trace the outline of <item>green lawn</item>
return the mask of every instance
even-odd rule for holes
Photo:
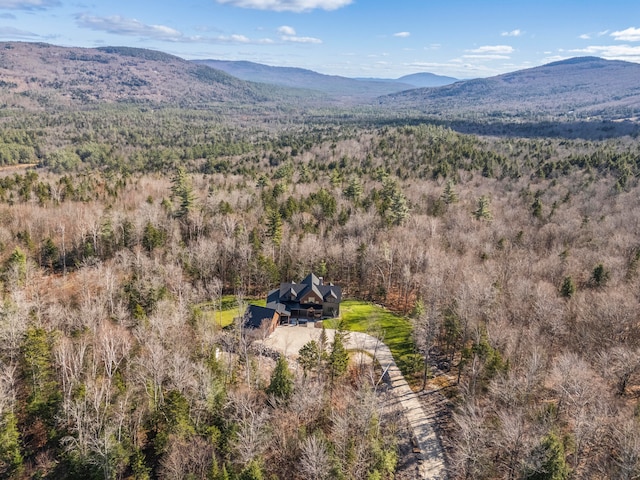
[[[383,342],[388,345],[396,361],[400,367],[402,356],[414,354],[414,345],[411,337],[412,329],[411,322],[406,318],[395,314],[383,308],[370,303],[357,300],[347,300],[342,302],[340,306],[341,318],[348,330],[367,333],[381,332]],[[327,327],[337,327],[337,321],[324,322]]]
[[[201,309],[204,316],[212,321],[217,325],[223,328],[232,324],[235,318],[237,318],[239,314],[239,310],[236,304],[236,298],[230,294],[222,298],[221,302],[222,306],[222,310],[220,310],[218,306],[212,309],[212,303],[207,303],[199,304],[197,307]],[[247,303],[255,305],[266,306],[266,299],[247,299]]]

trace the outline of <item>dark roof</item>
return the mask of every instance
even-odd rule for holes
[[[321,283],[320,278],[315,275],[314,273],[310,273],[305,279],[303,279],[301,283],[303,284],[310,285],[318,285]]]
[[[293,282],[287,283],[282,283],[279,290],[270,291],[267,302],[283,302],[288,304],[299,303],[299,299],[303,297],[312,291],[313,293],[324,301],[337,302],[341,302],[341,287],[331,284],[324,285],[323,280],[311,272],[299,285]]]
[[[269,292],[267,296],[267,303],[276,303],[279,301],[280,297],[280,289],[274,289]]]
[[[245,317],[244,326],[250,328],[260,328],[265,320],[271,321],[276,311],[275,309],[258,306],[254,305],[250,305],[245,313]]]
[[[291,312],[287,310],[287,306],[281,303],[274,302],[271,302],[267,303],[266,308],[274,310],[278,313],[283,316],[291,316]]]

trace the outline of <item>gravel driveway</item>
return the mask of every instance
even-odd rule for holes
[[[383,368],[387,368],[388,380],[394,394],[403,407],[407,419],[413,430],[415,442],[422,455],[422,462],[419,467],[420,479],[439,480],[448,478],[446,471],[442,446],[435,432],[433,418],[426,414],[416,394],[411,390],[397,366],[387,346],[371,336],[363,333],[355,332],[349,332],[348,348],[366,350],[377,359]],[[318,340],[322,329],[314,328],[312,323],[305,326],[280,326],[264,341],[265,345],[284,353],[287,357],[295,358],[301,347],[311,340]],[[336,330],[326,329],[328,342],[332,342]]]

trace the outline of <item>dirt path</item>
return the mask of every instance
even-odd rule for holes
[[[426,414],[416,394],[411,390],[396,364],[388,347],[370,335],[357,332],[350,332],[348,348],[365,350],[375,357],[383,368],[387,370],[388,380],[392,388],[393,393],[404,409],[406,417],[413,431],[416,447],[420,449],[422,457],[422,462],[419,466],[420,478],[431,480],[440,480],[448,478],[446,472],[443,449],[434,429],[434,420],[432,416]],[[282,352],[289,357],[296,357],[300,348],[310,340],[319,338],[320,330],[312,328],[299,327],[278,327],[274,333],[264,341],[266,345]],[[332,342],[335,331],[326,329],[328,340]]]

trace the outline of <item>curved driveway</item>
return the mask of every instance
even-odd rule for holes
[[[438,480],[447,479],[443,449],[435,432],[433,419],[425,413],[421,403],[416,394],[411,390],[396,364],[388,347],[370,335],[357,332],[349,332],[349,339],[348,348],[365,350],[377,359],[383,369],[387,369],[388,379],[395,396],[404,408],[406,417],[413,430],[415,443],[420,450],[422,457],[422,461],[419,466],[420,479]],[[282,352],[288,357],[295,358],[300,348],[310,340],[318,340],[321,331],[315,328],[298,326],[281,326],[263,342],[268,346]],[[333,340],[334,330],[326,329],[329,343]]]

